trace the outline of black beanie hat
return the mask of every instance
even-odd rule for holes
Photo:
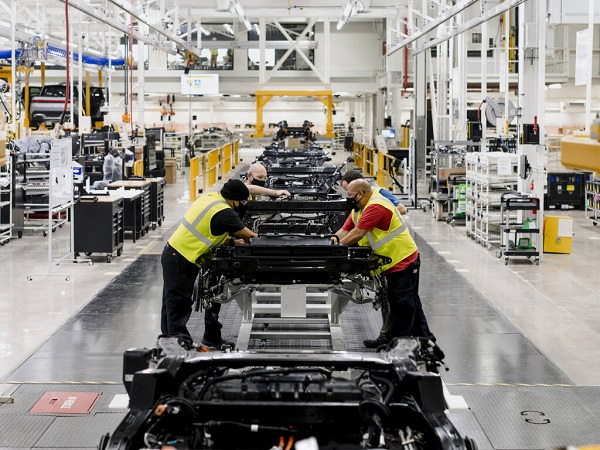
[[[249,199],[249,192],[248,188],[241,180],[237,179],[231,179],[225,183],[220,192],[222,196],[226,199],[237,201],[243,201]]]

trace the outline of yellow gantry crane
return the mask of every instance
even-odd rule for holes
[[[319,90],[315,91],[301,90],[259,90],[255,92],[256,100],[256,132],[253,137],[258,138],[264,137],[263,108],[274,96],[296,96],[315,97],[323,103],[327,109],[327,113],[326,132],[324,137],[329,138],[334,138],[333,127],[333,94],[331,90]]]

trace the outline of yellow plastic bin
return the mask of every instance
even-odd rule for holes
[[[568,216],[544,216],[544,223],[543,233],[544,237],[544,243],[543,247],[544,253],[553,253],[570,254],[572,250],[573,222],[573,218]]]

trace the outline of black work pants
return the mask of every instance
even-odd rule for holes
[[[186,325],[192,313],[192,301],[194,284],[200,270],[198,266],[190,262],[182,256],[168,244],[164,248],[161,258],[163,273],[163,291],[161,315],[161,331],[163,335],[190,334]],[[215,339],[220,340],[220,330],[222,326],[218,321],[218,317],[221,305],[215,302],[212,307],[205,311],[205,335],[209,335]]]
[[[388,287],[387,291],[390,308],[390,323],[389,338],[410,336],[417,337],[424,337],[435,341],[435,337],[430,330],[423,310],[421,301],[418,293],[419,287],[420,255],[409,267],[404,270],[399,272],[394,272],[386,275]]]

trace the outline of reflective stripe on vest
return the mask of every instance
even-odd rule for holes
[[[210,203],[206,208],[205,207],[195,219],[193,223],[191,223],[184,218],[183,217],[182,224],[193,236],[199,240],[210,249],[215,245],[212,241],[202,234],[196,228],[200,222],[212,208],[220,203],[227,203],[221,200],[217,200]]]
[[[366,236],[373,251],[375,251],[392,240],[393,239],[401,234],[408,229],[407,224],[402,220],[400,212],[398,211],[396,207],[393,207],[393,214],[395,213],[400,220],[401,226],[389,233],[384,237],[378,241],[375,241],[372,231],[367,231]],[[356,228],[358,221],[358,211],[354,211],[353,216],[353,220]],[[390,226],[392,220],[390,218]]]

